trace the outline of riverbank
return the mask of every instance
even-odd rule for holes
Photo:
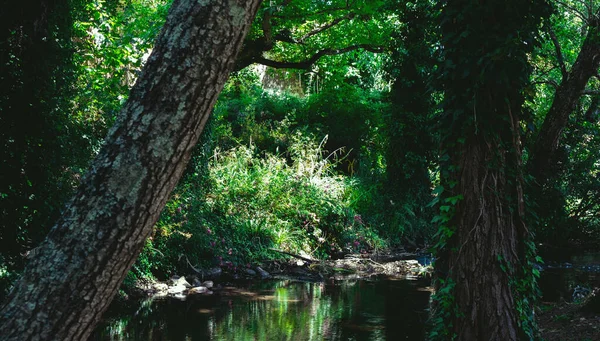
[[[417,280],[431,277],[431,259],[426,255],[397,251],[389,251],[384,253],[372,254],[347,254],[343,258],[325,261],[316,260],[300,255],[291,256],[286,260],[264,262],[258,266],[236,269],[225,266],[208,269],[199,269],[191,267],[189,272],[162,282],[156,281],[140,282],[133,292],[127,292],[132,301],[147,298],[162,298],[172,301],[204,302],[209,305],[224,300],[228,301],[232,299],[261,300],[271,299],[271,294],[264,296],[247,288],[258,283],[304,282],[317,284],[322,283],[335,286],[345,282],[379,282],[391,279]],[[536,307],[536,313],[542,337],[547,341],[578,340],[600,341],[600,314],[596,311],[586,311],[582,308],[585,302],[575,303],[559,302],[545,302]],[[418,290],[432,291],[428,283]]]
[[[123,293],[125,298],[170,297],[183,300],[192,295],[211,295],[224,287],[235,286],[236,282],[244,281],[273,279],[280,280],[288,279],[297,281],[318,282],[329,280],[338,280],[380,278],[390,278],[413,279],[430,277],[432,268],[430,257],[426,255],[411,253],[400,250],[366,254],[346,254],[343,258],[332,260],[316,260],[303,255],[286,254],[290,257],[285,260],[268,261],[256,266],[248,266],[244,268],[236,268],[227,266],[202,269],[194,267],[190,264],[190,272],[174,276],[166,281],[144,280],[138,280],[135,287],[127,288]]]

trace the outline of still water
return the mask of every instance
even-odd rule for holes
[[[121,311],[98,328],[90,340],[167,340],[171,341],[188,340],[394,340],[424,340],[430,292],[426,281],[381,279],[374,281],[361,280],[353,281],[336,281],[321,283],[298,282],[287,280],[263,282],[235,288],[225,288],[217,295],[183,301],[165,299],[141,302],[126,312]]]
[[[565,252],[549,252],[540,252],[544,260],[543,268],[539,284],[542,294],[542,301],[551,302],[565,301],[570,302],[576,300],[575,293],[578,291],[585,293],[596,287],[600,286],[600,252],[573,253]]]
[[[120,307],[118,311],[109,312],[105,322],[100,325],[90,340],[162,340],[166,341],[231,340],[424,340],[430,293],[429,282],[425,280],[404,280],[380,279],[376,280],[352,280],[311,283],[286,280],[257,282],[245,284],[237,283],[235,288],[223,288],[211,296],[179,301],[172,299],[156,299],[136,303],[127,308]],[[553,252],[542,254],[545,260],[541,272],[540,285],[543,301],[572,301],[575,288],[591,288],[600,285],[600,253],[572,254]]]

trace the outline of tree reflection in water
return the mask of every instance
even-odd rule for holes
[[[430,293],[425,282],[387,279],[374,281],[343,281],[320,283],[293,282],[288,280],[258,283],[244,288],[226,288],[214,296],[184,301],[168,300],[143,301],[128,311],[120,311],[98,328],[91,340],[300,340],[423,340],[425,336],[425,324]]]

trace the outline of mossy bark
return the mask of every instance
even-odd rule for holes
[[[171,191],[179,179],[228,75],[233,68],[238,53],[261,1],[176,0],[172,5],[167,20],[149,60],[99,154],[74,197],[45,241],[38,249],[0,311],[0,334],[3,340],[86,340],[109,304],[152,229]]]

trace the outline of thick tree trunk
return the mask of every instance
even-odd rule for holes
[[[528,167],[531,174],[535,177],[539,184],[543,185],[548,177],[555,174],[556,154],[563,131],[590,78],[598,73],[598,69],[600,65],[600,11],[594,17],[590,18],[588,32],[577,58],[571,69],[563,79],[556,91],[552,105],[546,116],[531,152],[531,157]]]
[[[182,174],[191,152],[230,71],[261,1],[257,0],[198,1],[176,0],[172,6],[166,23],[149,60],[102,149],[75,196],[45,241],[37,251],[0,312],[0,334],[3,340],[85,340],[110,302],[142,247],[171,191]]]
[[[463,197],[455,207],[456,213],[452,222],[457,228],[455,237],[451,244],[454,249],[446,254],[447,266],[445,270],[448,274],[446,280],[450,280],[456,284],[454,293],[458,311],[465,315],[453,320],[453,329],[461,340],[519,340],[519,318],[516,308],[516,303],[510,283],[511,269],[518,269],[524,262],[523,245],[527,238],[523,215],[521,180],[512,176],[507,176],[506,172],[511,172],[510,165],[516,166],[516,159],[520,154],[517,149],[510,150],[499,140],[487,140],[474,134],[466,142],[463,148],[455,155],[461,172],[451,181],[457,181],[457,186],[452,193]],[[507,107],[506,116],[511,111]],[[489,167],[494,163],[498,167]]]
[[[442,138],[441,181],[445,191],[441,194],[439,242],[437,246],[435,311],[436,317],[431,338],[461,340],[514,341],[533,336],[536,332],[532,322],[531,290],[535,285],[528,276],[531,272],[526,257],[535,251],[528,248],[530,237],[524,222],[524,206],[522,190],[520,124],[519,118],[524,100],[521,93],[528,80],[527,50],[532,46],[540,16],[534,12],[543,10],[543,1],[510,1],[506,2],[465,0],[449,0],[440,15],[445,59],[441,72],[445,87],[444,114],[442,125]]]

